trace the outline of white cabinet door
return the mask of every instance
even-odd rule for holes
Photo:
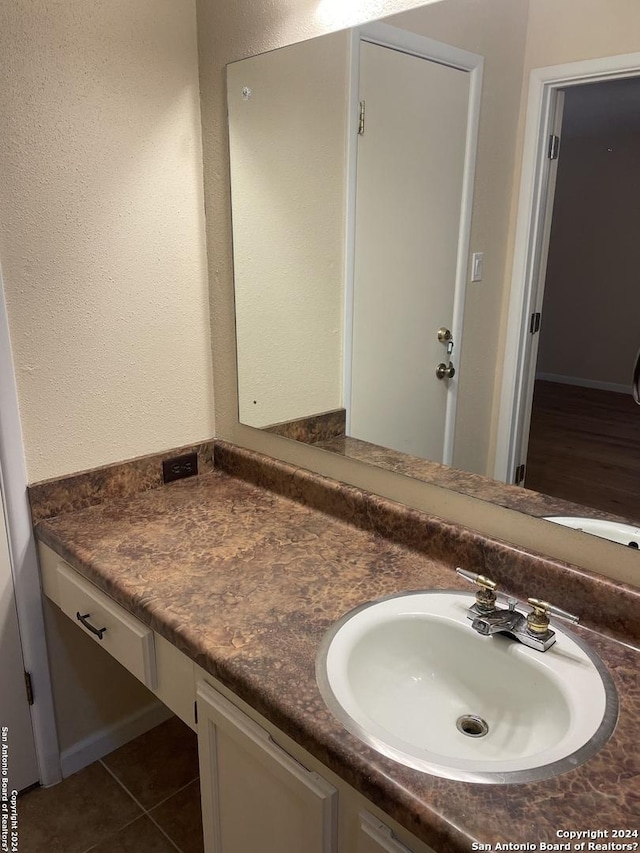
[[[359,825],[357,853],[413,853],[410,849],[396,839],[390,829],[367,812],[361,812],[359,816]]]
[[[337,850],[337,790],[320,776],[308,770],[277,745],[263,729],[207,684],[199,682],[197,686],[198,732],[205,853],[245,853],[256,850],[265,853],[332,853]]]

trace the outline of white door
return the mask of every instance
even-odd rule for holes
[[[362,42],[360,64],[360,99],[364,101],[365,130],[358,140],[351,390],[348,406],[349,434],[372,443],[436,461],[443,460],[447,401],[456,388],[456,378],[436,378],[437,364],[458,364],[461,340],[455,340],[451,356],[437,335],[440,327],[452,329],[466,156],[470,82],[470,73],[386,47]]]
[[[8,780],[8,792],[15,790],[19,791],[37,782],[39,777],[30,714],[25,685],[23,659],[19,631],[3,503],[0,491],[0,654],[2,661],[0,680],[0,746],[1,752],[0,775]]]

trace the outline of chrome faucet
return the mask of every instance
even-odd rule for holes
[[[491,635],[495,633],[503,632],[516,633],[520,626],[520,622],[526,618],[515,609],[516,601],[511,598],[508,610],[496,608],[482,615],[474,616],[472,623],[472,628],[482,635]]]
[[[457,568],[456,572],[469,581],[481,587],[476,591],[476,601],[467,611],[468,618],[472,620],[472,628],[481,635],[488,636],[498,633],[505,633],[527,646],[543,652],[552,646],[556,640],[555,632],[550,629],[549,616],[556,616],[577,624],[580,618],[544,601],[532,598],[527,599],[533,609],[527,614],[516,609],[517,599],[503,596],[496,592],[497,583],[479,574]],[[496,603],[498,595],[506,599],[507,608],[496,607]]]

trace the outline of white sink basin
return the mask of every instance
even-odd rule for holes
[[[579,638],[553,626],[558,640],[546,653],[531,649],[500,633],[486,638],[473,631],[466,612],[475,599],[466,593],[434,591],[399,595],[366,605],[347,614],[328,632],[319,651],[316,669],[319,688],[330,709],[348,730],[381,753],[415,769],[448,778],[476,782],[506,783],[539,780],[569,770],[591,757],[611,735],[617,718],[617,695],[611,677],[598,657]]]
[[[546,520],[615,542],[637,549],[640,545],[640,528],[619,522],[596,519],[585,517],[573,517],[547,516]]]

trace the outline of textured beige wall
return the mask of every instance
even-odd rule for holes
[[[0,254],[7,302],[29,479],[33,481],[201,440],[213,434],[213,407],[202,186],[195,11],[190,0],[101,0],[97,2],[9,0],[0,6]]]
[[[592,58],[636,52],[640,51],[640,4],[635,0],[531,0],[525,63],[527,77],[530,69]]]
[[[233,238],[240,421],[258,428],[342,407],[346,161],[346,134],[350,40],[346,31],[230,64],[227,79],[233,207]],[[248,99],[242,95],[246,88],[252,91]]]

